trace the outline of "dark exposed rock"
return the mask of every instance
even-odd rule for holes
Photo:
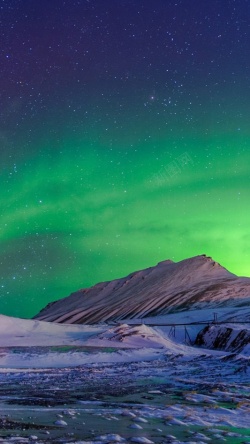
[[[228,342],[232,332],[233,331],[232,328],[222,327],[221,331],[220,329],[218,333],[218,334],[215,338],[214,342],[213,343],[213,348],[218,349],[226,349],[227,347]]]
[[[217,324],[213,325],[209,325],[199,332],[197,336],[195,341],[195,345],[204,347],[212,349],[224,350],[226,351],[238,353],[242,352],[245,347],[250,343],[250,330],[245,329],[239,330],[239,327],[236,331],[233,326],[224,326]]]

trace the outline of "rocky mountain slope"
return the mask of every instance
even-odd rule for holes
[[[195,343],[195,345],[207,348],[221,350],[225,350],[229,352],[245,354],[249,356],[250,348],[250,330],[249,323],[244,324],[231,324],[223,325],[217,324],[211,325],[213,324],[208,325],[202,330],[198,334]]]
[[[123,278],[97,284],[91,288],[79,290],[67,297],[49,304],[36,315],[36,319],[52,322],[67,323],[79,323],[91,324],[106,321],[140,318],[162,315],[190,308],[217,307],[228,305],[234,305],[238,306],[244,303],[250,295],[250,278],[238,277],[225,269],[211,258],[204,255],[200,255],[177,263],[167,260],[159,263],[153,267],[133,273]]]

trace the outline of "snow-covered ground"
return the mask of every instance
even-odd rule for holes
[[[239,354],[191,346],[197,334],[209,321],[226,322],[236,331],[241,327],[233,322],[249,322],[250,311],[246,306],[222,308],[202,309],[144,319],[144,323],[139,319],[116,325],[99,324],[94,326],[57,324],[0,316],[0,442],[49,443],[110,443],[115,442],[134,443],[205,443],[218,444],[224,442],[232,444],[250,443],[250,372],[248,346]],[[247,331],[250,324],[242,324]],[[211,324],[220,329],[219,324]]]
[[[36,320],[30,320],[0,316],[0,345],[2,349],[0,355],[0,369],[11,368],[35,368],[74,366],[102,362],[130,362],[144,360],[151,360],[166,352],[176,354],[181,354],[187,357],[197,356],[201,354],[200,348],[191,346],[200,330],[215,318],[215,312],[211,309],[200,309],[150,318],[129,320],[124,324],[117,325],[99,324],[94,326],[50,323]],[[216,308],[216,322],[225,322],[240,318],[241,322],[249,318],[249,309],[246,307],[237,309],[233,308]],[[224,352],[211,350],[201,350],[206,354],[219,356]],[[239,326],[235,323],[234,330],[239,331]],[[17,347],[18,352],[13,352],[13,347]],[[250,347],[246,346],[246,356]],[[249,324],[245,324],[244,328],[249,328]],[[105,351],[112,348],[112,353]]]

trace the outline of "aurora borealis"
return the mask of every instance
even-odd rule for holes
[[[205,253],[236,274],[250,276],[249,240],[250,80],[250,3],[246,0],[211,1],[199,0],[82,0],[76,1],[64,0],[2,0],[0,12],[1,36],[1,115],[0,124],[1,274],[0,313],[23,317],[33,316],[49,302],[65,296],[74,291],[101,281],[117,278],[169,258],[175,261]]]

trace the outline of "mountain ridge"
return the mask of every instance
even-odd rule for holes
[[[201,255],[186,259],[179,262],[174,262],[170,260],[161,261],[155,266],[131,273],[127,276],[110,281],[101,282],[89,288],[79,290],[64,298],[49,304],[33,318],[50,322],[69,323],[86,323],[90,324],[107,321],[113,321],[137,318],[143,318],[149,316],[160,315],[190,307],[197,307],[205,304],[217,306],[227,303],[233,304],[235,300],[243,299],[250,295],[250,278],[237,276],[227,270],[211,258],[205,255]]]

